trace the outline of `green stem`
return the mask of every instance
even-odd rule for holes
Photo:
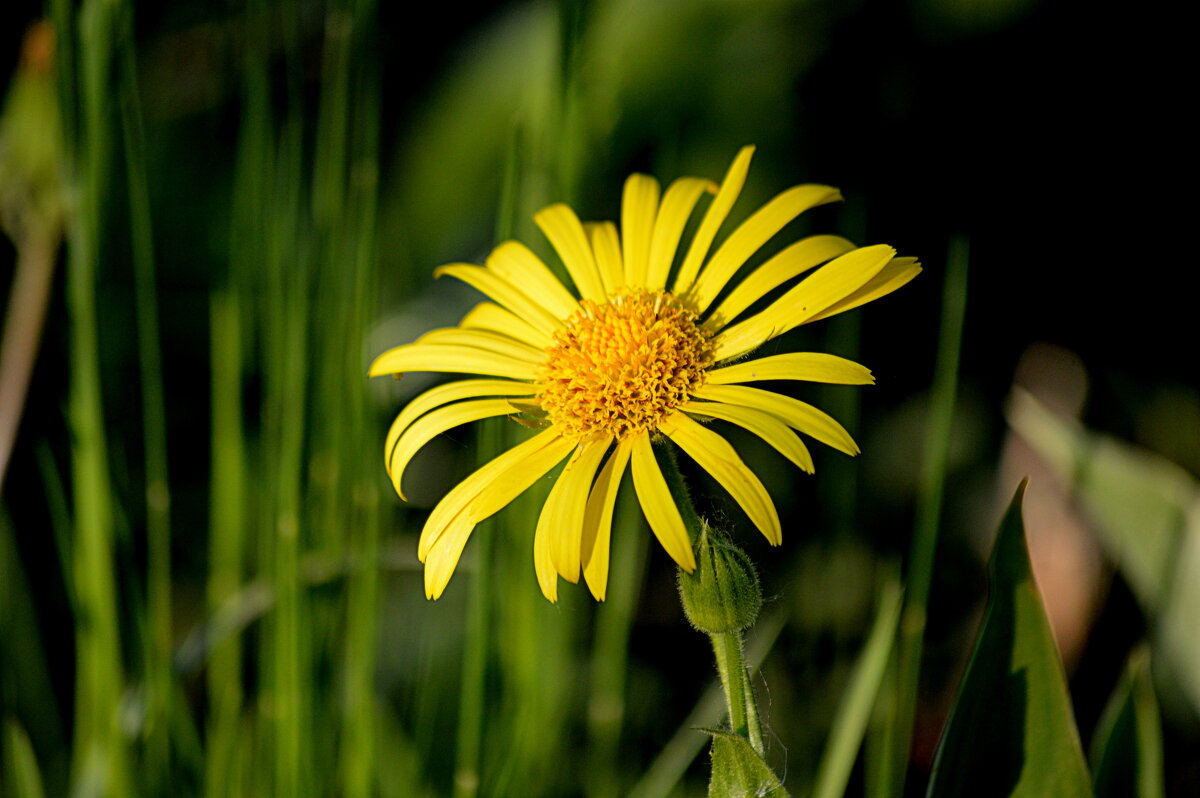
[[[761,726],[743,650],[741,632],[709,634],[725,696],[732,731],[748,740],[760,756],[764,750]],[[664,476],[694,545],[701,535],[701,522],[693,504],[672,450],[662,446],[659,451],[664,455],[660,460]]]
[[[67,307],[71,324],[69,412],[71,423],[75,524],[71,579],[78,599],[76,633],[75,739],[72,772],[73,791],[110,795],[131,795],[135,793],[126,738],[120,726],[120,698],[126,683],[120,647],[121,635],[117,605],[116,569],[113,552],[115,531],[100,373],[99,332],[96,287],[104,219],[104,200],[111,146],[106,88],[111,62],[112,5],[93,2],[83,5],[79,13],[79,84],[73,75],[65,76],[64,94],[73,108],[76,91],[81,108],[77,140],[68,136],[67,143],[79,167],[78,182],[71,175],[79,202],[70,224],[67,278]]]
[[[713,648],[729,713],[731,727],[733,732],[748,739],[756,751],[762,756],[764,748],[761,726],[745,659],[741,633],[709,634]]]
[[[212,426],[211,434],[212,468],[208,582],[207,597],[209,614],[215,618],[223,605],[240,589],[245,565],[246,489],[248,470],[245,455],[245,435],[241,415],[242,394],[241,373],[243,354],[241,298],[235,288],[212,295],[211,310]],[[241,680],[243,653],[241,637],[236,634],[214,644],[206,675],[209,701],[204,797],[221,798],[236,793],[232,777],[237,753],[238,724],[244,699]]]
[[[900,641],[892,716],[884,738],[882,753],[884,761],[878,772],[882,781],[871,785],[871,795],[897,796],[902,794],[912,735],[929,595],[934,565],[949,446],[951,437],[966,300],[967,244],[965,238],[957,237],[951,241],[944,286],[942,316],[935,375],[932,388],[921,486],[908,565],[906,600],[900,623]]]

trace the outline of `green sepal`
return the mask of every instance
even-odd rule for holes
[[[746,798],[751,795],[757,798],[789,798],[789,794],[771,769],[745,738],[732,733],[713,729],[699,729],[713,737],[711,753],[712,761],[712,774],[707,798]]]
[[[701,522],[701,532],[695,548],[697,568],[689,574],[679,569],[678,580],[681,602],[688,620],[696,629],[707,634],[724,634],[738,632],[751,626],[757,617],[762,605],[761,587],[753,564],[745,553],[710,529],[706,523]]]

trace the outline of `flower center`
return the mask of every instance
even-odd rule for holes
[[[583,439],[599,433],[621,438],[652,427],[689,398],[689,394],[700,387],[713,358],[707,335],[696,323],[696,315],[668,293],[631,290],[614,296],[603,306],[586,299],[547,349],[547,360],[541,365],[539,402],[553,424],[561,428],[566,436]]]

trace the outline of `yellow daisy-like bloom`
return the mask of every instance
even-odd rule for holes
[[[545,501],[534,535],[534,568],[543,594],[557,600],[557,576],[577,583],[581,572],[596,599],[605,597],[612,515],[617,489],[627,467],[650,528],[671,557],[689,573],[695,566],[689,535],[652,450],[652,440],[665,435],[724,486],[773,546],[781,542],[780,522],[770,496],[728,442],[702,422],[719,418],[755,433],[807,473],[814,462],[797,431],[853,456],[859,449],[845,429],[827,414],[797,399],[745,384],[776,379],[864,385],[874,381],[866,367],[824,353],[788,353],[738,361],[763,343],[798,326],[849,310],[898,289],[921,271],[915,258],[900,258],[885,244],[858,248],[843,238],[823,234],[803,238],[764,262],[726,293],[731,278],[770,239],[803,211],[841,198],[836,188],[804,184],[782,192],[739,225],[710,256],[714,240],[743,186],[754,148],[739,151],[721,185],[690,176],[673,182],[661,198],[657,180],[635,173],[624,184],[620,231],[610,222],[583,224],[569,206],[556,203],[533,217],[562,260],[578,292],[571,292],[531,250],[514,240],[499,245],[481,266],[455,262],[436,271],[461,279],[492,299],[473,308],[456,327],[439,329],[381,355],[371,366],[370,376],[420,371],[482,375],[438,386],[416,397],[394,421],[384,445],[387,470],[400,497],[405,466],[426,442],[455,426],[490,417],[526,413],[540,418],[545,428],[472,473],[436,504],[424,527],[418,546],[428,598],[440,597],[475,526],[502,508],[563,461],[567,461]],[[700,198],[715,194],[676,269],[683,231]],[[759,312],[743,319],[746,309],[770,292],[808,271],[808,275]]]

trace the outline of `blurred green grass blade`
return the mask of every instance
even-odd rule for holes
[[[1160,798],[1164,795],[1163,746],[1161,722],[1151,674],[1149,650],[1142,645],[1131,655],[1124,674],[1103,713],[1092,740],[1091,751],[1092,777],[1096,798]]]
[[[902,591],[898,583],[890,582],[884,588],[875,620],[841,700],[820,765],[812,794],[814,798],[838,798],[844,794],[891,656],[902,603]]]
[[[479,566],[471,573],[464,634],[463,669],[461,675],[453,794],[458,798],[473,798],[480,790],[482,742],[485,731],[485,686],[488,669],[489,637],[489,607],[495,587],[491,578],[493,537],[506,534],[505,522],[506,514],[502,513],[480,524],[474,535]],[[512,237],[516,202],[521,185],[522,142],[520,125],[514,124],[510,131],[496,218],[495,242],[499,243]],[[508,419],[491,419],[480,425],[477,441],[477,464],[484,465],[509,447]]]
[[[473,798],[480,790],[480,770],[485,718],[486,682],[488,665],[491,593],[493,581],[491,577],[493,538],[504,533],[504,513],[482,522],[475,531],[473,543],[478,561],[469,578],[459,695],[453,795],[457,798]],[[505,451],[507,418],[485,420],[479,427],[476,463],[481,466]]]
[[[822,476],[818,483],[824,516],[830,519],[834,538],[846,539],[857,533],[857,519],[861,504],[858,493],[861,464],[850,458],[835,458],[821,464]],[[829,320],[825,340],[825,350],[855,361],[859,360],[862,315],[858,313],[842,313]],[[860,411],[862,392],[837,385],[821,385],[820,390],[820,407],[850,430],[861,430]]]
[[[152,792],[163,791],[171,782],[170,717],[177,709],[170,705],[174,690],[171,683],[172,615],[170,520],[170,496],[167,451],[166,414],[162,373],[153,238],[142,113],[137,82],[138,69],[135,48],[132,6],[123,3],[116,13],[118,91],[128,199],[135,292],[135,309],[140,375],[145,466],[145,500],[147,547],[147,636],[144,654],[147,700],[145,734],[147,751],[140,767]]]
[[[1057,417],[1026,392],[1016,390],[1007,409],[1009,423],[1052,468],[1079,499],[1096,527],[1101,541],[1152,622],[1152,643],[1163,684],[1190,702],[1193,713],[1200,711],[1200,629],[1200,484],[1182,468],[1153,453],[1100,433],[1089,432],[1074,422]]]
[[[3,743],[0,748],[3,752],[4,772],[3,793],[14,798],[44,798],[45,794],[41,775],[35,754],[25,731],[18,722],[9,718],[5,723]]]
[[[613,527],[612,554],[606,601],[596,608],[595,629],[591,655],[591,677],[587,708],[588,728],[586,794],[591,798],[618,798],[622,787],[619,746],[625,713],[629,644],[638,597],[642,588],[651,533],[643,525],[643,516],[633,491],[618,493]]]
[[[562,590],[557,605],[548,602],[537,587],[532,570],[533,531],[552,482],[540,480],[496,518],[503,525],[495,528],[492,554],[495,639],[499,641],[497,670],[502,702],[484,738],[500,743],[485,750],[483,773],[489,796],[520,798],[529,795],[554,795],[563,793],[575,778],[560,765],[569,754],[569,738],[575,727],[580,668],[580,602],[592,601],[580,591]],[[525,429],[510,423],[510,434],[526,435]]]
[[[215,616],[227,600],[238,592],[243,581],[247,469],[243,423],[241,370],[243,359],[241,304],[235,288],[213,294],[211,301],[212,441],[212,474],[210,489],[209,565],[207,591],[208,615]],[[213,643],[207,673],[209,709],[204,784],[207,798],[231,795],[236,782],[232,777],[238,745],[239,719],[243,701],[242,678],[242,642],[236,634]]]
[[[951,439],[967,295],[968,243],[964,237],[955,237],[950,243],[943,291],[942,310],[936,365],[931,392],[929,418],[914,529],[906,573],[906,594],[900,629],[895,686],[889,697],[893,704],[889,714],[890,724],[883,729],[879,751],[881,761],[871,766],[878,779],[871,784],[871,794],[878,798],[897,798],[903,794],[914,723],[929,596],[935,560],[949,448]]]
[[[1000,526],[990,562],[990,594],[984,621],[936,755],[928,796],[1010,796],[1017,798],[1092,796],[1091,785],[1071,707],[1065,676],[1030,564],[1021,510],[1025,487],[1022,482]]]
[[[348,798],[366,798],[379,794],[381,751],[392,757],[395,750],[381,746],[381,711],[376,689],[380,617],[380,540],[383,518],[378,463],[362,454],[378,446],[361,361],[351,356],[360,351],[373,315],[378,256],[376,235],[381,97],[376,61],[374,2],[358,2],[353,26],[354,38],[347,46],[355,53],[353,98],[346,110],[347,123],[353,118],[353,133],[348,144],[347,197],[342,220],[354,259],[346,324],[348,335],[345,351],[337,355],[344,390],[351,390],[354,400],[347,409],[347,432],[337,459],[348,465],[349,478],[345,499],[358,517],[357,533],[347,536],[361,567],[350,575],[346,604],[344,729],[341,738],[342,794]],[[341,273],[336,257],[325,265],[335,273]]]
[[[73,438],[72,459],[75,516],[71,574],[78,617],[88,621],[76,623],[76,685],[72,780],[74,790],[110,795],[133,795],[128,746],[120,721],[120,700],[126,686],[120,649],[121,635],[116,603],[115,566],[113,555],[114,520],[100,377],[99,334],[95,291],[104,222],[103,208],[111,148],[108,80],[111,73],[114,3],[91,0],[79,9],[78,53],[67,56],[67,61],[77,64],[79,74],[62,77],[68,107],[75,107],[71,91],[79,91],[79,139],[66,141],[79,163],[76,210],[69,226],[67,305],[70,322],[70,378],[68,405]],[[71,36],[63,36],[64,49],[70,49]],[[64,114],[69,129],[71,113]]]
[[[0,710],[20,718],[44,750],[63,750],[63,731],[60,726],[58,701],[51,680],[41,626],[36,608],[36,594],[32,590],[17,547],[17,539],[6,510],[0,505]]]

